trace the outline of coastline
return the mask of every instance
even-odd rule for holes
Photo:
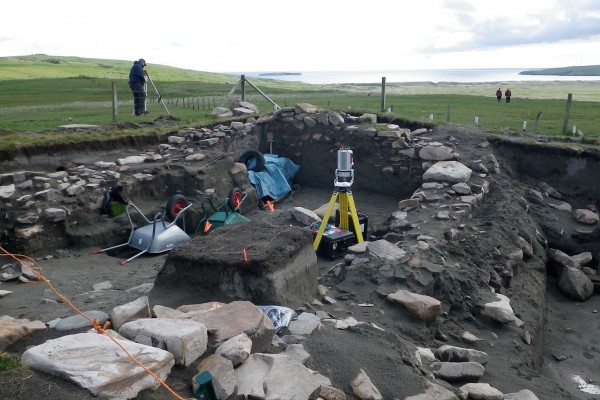
[[[444,83],[467,83],[504,82],[550,82],[557,81],[562,82],[593,81],[600,81],[600,76],[534,75],[519,73],[530,70],[524,68],[506,68],[502,69],[442,69],[420,70],[396,70],[362,71],[313,71],[275,72],[262,71],[238,73],[230,72],[237,75],[243,74],[247,77],[254,78],[272,79],[286,81],[294,81],[311,84],[381,84],[382,78],[386,77],[386,83],[431,83],[435,84]]]

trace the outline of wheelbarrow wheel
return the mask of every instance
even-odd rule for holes
[[[230,203],[234,210],[237,210],[241,204],[243,197],[243,193],[240,188],[235,187],[230,191],[228,195],[228,199]]]
[[[264,157],[262,153],[256,150],[247,150],[239,157],[239,162],[245,164],[248,170],[256,172],[260,172],[264,170],[265,166],[265,161]]]
[[[168,199],[166,204],[165,215],[169,220],[173,221],[181,211],[183,209],[189,204],[185,196],[179,194],[175,194]]]

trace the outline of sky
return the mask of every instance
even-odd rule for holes
[[[369,0],[161,0],[144,0],[135,2],[124,0],[20,0],[3,2],[0,29],[0,57],[40,54],[121,60],[145,59],[149,65],[158,64],[209,72],[250,72],[367,71],[464,68],[543,68],[585,65],[600,65],[600,0]]]

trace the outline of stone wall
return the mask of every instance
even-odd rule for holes
[[[427,134],[428,129],[422,128],[413,130],[393,123],[377,124],[377,116],[373,114],[364,114],[356,116],[342,112],[321,109],[308,104],[298,104],[293,107],[282,108],[270,116],[258,120],[255,130],[261,139],[260,150],[269,154],[272,144],[272,153],[288,158],[302,166],[296,178],[298,184],[310,186],[333,186],[337,164],[337,150],[341,148],[349,148],[353,151],[355,180],[353,188],[357,190],[365,190],[380,194],[391,195],[401,198],[411,194],[420,184],[423,171],[422,160],[418,157],[415,147],[415,136]]]

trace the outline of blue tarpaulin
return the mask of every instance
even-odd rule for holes
[[[248,171],[249,180],[256,189],[259,198],[263,198],[268,197],[274,201],[276,201],[284,197],[292,191],[290,184],[300,167],[287,158],[278,156],[274,154],[264,154],[265,164],[264,170],[259,172],[252,171]]]

